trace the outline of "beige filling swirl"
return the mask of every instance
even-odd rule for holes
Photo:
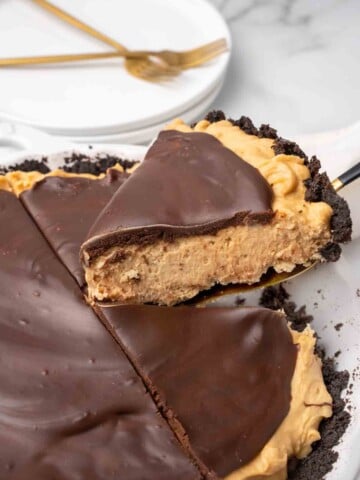
[[[321,438],[318,429],[321,419],[332,416],[332,399],[325,386],[322,375],[321,366],[321,360],[314,354],[315,342],[314,333],[309,327],[300,333],[290,329],[294,342],[298,347],[298,355],[291,386],[292,398],[289,413],[274,434],[261,451],[251,462],[228,475],[225,480],[286,480],[288,459],[294,457],[301,459],[311,453],[311,444]]]
[[[5,185],[5,181],[10,189],[18,196],[24,191],[31,189],[37,183],[47,177],[55,177],[70,178],[72,177],[93,179],[94,180],[105,178],[105,172],[97,176],[91,174],[81,173],[82,174],[76,173],[66,172],[60,169],[57,169],[45,174],[35,171],[28,172],[16,171],[8,173],[4,176],[0,176],[0,189],[2,181]],[[123,172],[124,170],[118,163],[111,168]]]
[[[324,202],[308,202],[304,200],[305,192],[304,180],[310,177],[309,171],[302,158],[294,155],[275,155],[272,148],[274,141],[270,139],[262,138],[247,134],[238,127],[225,120],[213,123],[203,120],[197,123],[193,129],[187,125],[180,119],[176,119],[165,128],[185,132],[197,131],[213,135],[228,148],[254,167],[258,169],[271,186],[273,190],[274,196],[272,208],[277,214],[298,215],[300,209],[302,217],[306,219],[318,229],[325,224],[329,229],[329,224],[332,213],[332,208]]]

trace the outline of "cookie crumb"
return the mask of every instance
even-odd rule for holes
[[[340,349],[335,353],[334,358],[327,358],[324,348],[319,345],[319,336],[316,335],[317,339],[316,352],[322,361],[322,371],[325,384],[333,400],[333,416],[322,421],[319,428],[321,440],[313,444],[313,450],[308,456],[301,460],[295,459],[289,459],[288,466],[288,480],[324,480],[325,475],[331,471],[338,458],[338,453],[333,449],[339,443],[351,420],[349,401],[342,398],[342,394],[345,390],[347,395],[351,395],[353,391],[352,384],[347,388],[350,376],[349,371],[336,371],[335,359],[341,354]],[[305,306],[298,308],[295,302],[290,300],[290,295],[282,284],[265,288],[261,296],[260,304],[265,307],[273,309],[283,309],[290,321],[292,328],[302,332],[314,317],[307,315]],[[352,377],[354,380],[357,374],[353,372]]]
[[[12,166],[4,167],[0,167],[0,174],[6,174],[6,173],[19,170],[25,172],[37,171],[43,174],[46,174],[50,172],[50,169],[47,164],[49,159],[46,157],[42,157],[41,160],[31,159],[32,158],[26,159],[20,163],[16,164]]]
[[[237,296],[235,300],[235,305],[238,306],[244,305],[244,304],[246,300],[245,298],[238,296]]]
[[[313,319],[313,316],[307,314],[305,306],[298,307],[294,302],[290,300],[290,295],[286,290],[282,284],[265,288],[263,291],[259,302],[261,306],[275,310],[284,310],[284,311],[290,322],[292,328],[297,331],[302,332]]]
[[[59,167],[61,169],[69,173],[84,173],[98,176],[117,164],[121,165],[125,172],[132,167],[138,162],[121,158],[113,155],[97,155],[92,157],[84,154],[74,152],[71,155],[64,158],[64,165]],[[19,170],[24,172],[37,171],[43,174],[49,173],[50,169],[48,165],[48,157],[43,157],[39,160],[29,158],[20,163],[7,167],[0,167],[0,174],[5,174],[14,171]]]
[[[65,165],[60,168],[69,173],[89,173],[98,176],[102,173],[105,173],[108,169],[113,167],[117,164],[121,165],[125,171],[134,166],[137,162],[125,159],[112,155],[97,155],[93,157],[73,152],[71,156],[65,157]]]

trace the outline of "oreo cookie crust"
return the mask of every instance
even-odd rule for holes
[[[334,449],[340,442],[351,420],[351,414],[347,409],[343,395],[348,384],[350,375],[347,370],[339,371],[336,366],[335,358],[328,357],[325,350],[320,345],[317,340],[316,352],[322,360],[322,371],[325,384],[332,397],[333,405],[333,416],[323,420],[320,425],[321,440],[315,443],[312,451],[308,456],[301,460],[290,459],[288,467],[289,480],[323,480],[326,474],[330,472],[338,458],[338,453]],[[307,314],[305,305],[298,307],[282,284],[277,286],[265,288],[261,296],[260,305],[275,310],[283,310],[289,319],[292,328],[303,332],[312,321],[313,317]]]

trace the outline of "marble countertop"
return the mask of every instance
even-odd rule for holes
[[[279,130],[282,135],[287,136],[306,134],[337,129],[348,126],[359,120],[360,114],[360,4],[358,0],[209,0],[222,12],[230,27],[233,38],[233,53],[225,85],[212,107],[222,109],[230,116],[248,115],[257,123],[269,123]]]
[[[232,55],[225,83],[219,95],[213,103],[212,108],[221,109],[230,117],[237,118],[242,115],[248,115],[256,124],[267,123],[278,129],[281,136],[298,140],[303,145],[309,144],[309,151],[321,154],[323,145],[330,145],[328,149],[334,151],[333,143],[341,138],[341,145],[347,148],[351,143],[351,159],[359,159],[360,151],[360,0],[208,0],[221,12],[230,27],[233,43]],[[6,142],[8,136],[0,129],[0,149],[2,154],[15,148],[12,142]],[[315,135],[320,133],[334,131],[336,135]],[[119,140],[111,139],[109,143],[115,143]]]

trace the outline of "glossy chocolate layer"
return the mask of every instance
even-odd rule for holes
[[[28,463],[11,477],[11,480],[157,480],[201,480],[196,471],[180,453],[161,419],[156,417],[153,412],[133,415],[130,410],[127,414],[110,416],[99,424],[62,439],[52,445],[42,454]]]
[[[80,285],[83,286],[85,282],[83,271],[79,261],[79,249],[98,214],[102,211],[120,185],[127,179],[128,174],[111,169],[103,179],[94,180],[81,177],[47,177],[43,180],[35,184],[33,188],[22,193],[21,200],[53,248]]]
[[[159,238],[171,238],[179,236],[212,233],[226,226],[237,224],[266,223],[272,219],[271,203],[272,199],[272,191],[269,185],[257,170],[221,144],[215,137],[204,133],[184,133],[176,131],[163,131],[149,150],[144,161],[119,190],[101,213],[91,230],[85,248],[90,257],[98,255],[102,251],[114,244],[139,243],[153,243]]]
[[[167,480],[199,479],[199,475],[180,448],[168,426],[157,412],[154,403],[145,391],[143,384],[119,347],[83,300],[80,290],[68,272],[61,264],[16,197],[8,192],[0,191],[0,478],[47,479],[90,479]]]
[[[132,306],[121,306],[101,309],[100,313],[147,382],[152,392],[156,394],[165,410],[170,409],[169,418],[174,413],[187,433],[194,453],[220,477],[226,476],[255,457],[274,433],[289,411],[291,396],[291,382],[296,360],[296,347],[293,343],[284,315],[262,308],[211,308]]]

